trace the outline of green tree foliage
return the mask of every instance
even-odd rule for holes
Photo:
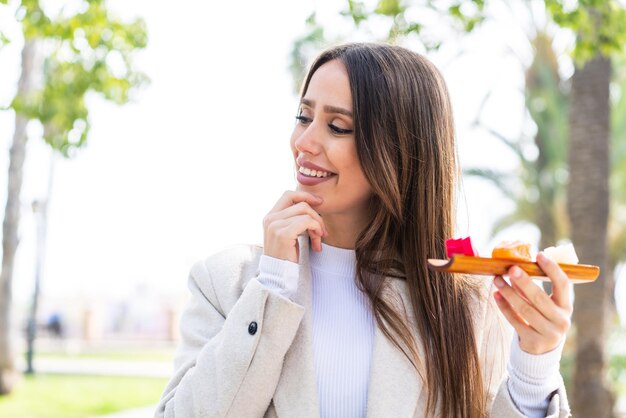
[[[67,158],[86,144],[89,131],[89,110],[87,105],[88,93],[99,94],[105,99],[120,104],[127,102],[133,90],[148,81],[146,76],[134,69],[133,58],[135,52],[145,47],[147,42],[146,27],[141,18],[129,23],[121,22],[108,11],[105,0],[82,0],[71,4],[79,11],[73,13],[62,10],[55,16],[48,15],[38,0],[23,0],[17,4],[16,18],[21,26],[24,42],[22,53],[22,69],[16,94],[9,107],[15,111],[15,127],[9,160],[7,201],[4,215],[2,241],[2,268],[0,272],[0,395],[9,393],[17,380],[17,371],[15,366],[13,334],[11,324],[12,285],[15,257],[18,245],[18,230],[20,215],[20,198],[27,139],[26,125],[31,121],[39,121],[43,127],[44,140],[55,150]],[[43,66],[37,65],[37,53],[43,57]],[[8,42],[3,33],[0,37],[0,43]],[[7,0],[0,0],[7,7]],[[37,306],[35,297],[33,311]]]
[[[579,35],[573,53],[576,61],[581,64],[592,58],[599,51],[606,56],[621,54],[626,43],[626,10],[617,0],[579,0],[575,2],[560,0],[544,0],[545,7],[556,24],[563,28],[569,28]],[[466,32],[470,32],[486,19],[487,0],[456,0],[449,2],[385,0],[379,0],[373,8],[366,5],[364,1],[347,0],[348,6],[345,14],[352,17],[354,24],[358,27],[369,21],[387,17],[391,22],[388,39],[392,41],[398,36],[405,36],[412,33],[420,35],[423,28],[428,26],[428,21],[434,16],[444,20]],[[602,25],[594,25],[594,21],[602,22]],[[441,41],[429,44],[433,46],[438,45]]]
[[[305,34],[294,42],[291,55],[291,68],[296,92],[299,87],[308,61],[323,47],[343,41],[356,33],[371,40],[393,43],[410,40],[417,42],[426,50],[437,50],[442,44],[441,36],[437,32],[442,26],[451,27],[458,34],[472,30],[485,19],[483,12],[485,4],[483,0],[467,1],[439,2],[415,2],[395,0],[381,0],[372,4],[356,0],[347,0],[346,8],[340,13],[344,20],[343,28],[349,28],[349,33],[332,36],[318,20],[314,11],[307,20]],[[385,28],[382,34],[379,28]]]
[[[411,2],[396,0],[380,0],[371,8],[362,1],[348,0],[348,8],[342,14],[351,17],[356,27],[364,26],[371,21],[384,21],[389,28],[385,41],[394,42],[399,38],[403,38],[412,35],[420,36],[420,40],[427,49],[437,49],[441,44],[441,39],[431,38],[427,33],[433,26],[433,17],[444,20],[448,24],[464,32],[470,32],[485,19],[483,11],[485,4],[484,0],[441,2]]]
[[[572,3],[561,0],[545,0],[545,4],[553,19],[559,26],[573,30],[578,36],[573,55],[579,65],[583,64],[594,57],[598,52],[605,56],[622,55],[626,41],[626,9],[615,0],[578,0],[573,8]]]
[[[147,81],[147,77],[133,68],[133,56],[135,51],[146,47],[147,37],[145,23],[140,19],[127,24],[118,20],[108,11],[105,0],[88,0],[82,12],[69,16],[60,16],[53,19],[45,14],[38,0],[23,0],[16,15],[21,22],[25,40],[36,40],[44,51],[45,57],[43,72],[44,80],[41,87],[32,91],[26,97],[16,96],[10,107],[30,120],[39,120],[45,128],[45,140],[54,149],[67,156],[74,150],[83,146],[88,138],[89,127],[88,110],[85,100],[88,92],[99,93],[106,99],[119,104],[127,102],[132,89],[140,86]]]

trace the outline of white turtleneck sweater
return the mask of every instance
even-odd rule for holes
[[[310,251],[312,289],[313,346],[320,414],[321,418],[342,417],[366,417],[368,383],[375,328],[375,322],[366,296],[356,286],[356,262],[355,251],[322,244],[322,252]],[[523,414],[531,418],[545,416],[550,394],[559,387],[561,380],[559,369],[562,345],[547,354],[534,355],[523,352],[519,346],[517,333],[512,342],[510,359],[508,364],[509,378],[507,384],[512,399]],[[289,298],[294,294],[298,287],[299,266],[295,263],[263,255],[260,260],[258,281],[267,287]]]

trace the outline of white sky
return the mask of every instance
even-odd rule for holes
[[[288,56],[294,38],[304,33],[304,20],[313,8],[313,3],[282,0],[267,2],[243,0],[234,5],[228,2],[162,2],[112,0],[110,4],[122,17],[143,16],[149,29],[149,47],[138,57],[137,64],[152,80],[150,86],[139,94],[136,102],[119,108],[96,98],[90,101],[91,134],[88,146],[71,161],[56,159],[42,292],[49,298],[79,296],[91,301],[104,297],[124,297],[141,284],[176,297],[186,295],[186,277],[193,262],[235,243],[262,243],[262,218],[285,189],[295,188],[288,142],[297,105],[288,68]],[[461,40],[462,48],[469,53],[455,60],[458,45],[429,56],[443,70],[454,104],[462,165],[508,168],[516,163],[501,146],[482,132],[468,128],[485,93],[496,86],[496,94],[486,110],[490,125],[505,134],[515,135],[522,123],[523,98],[519,92],[524,83],[519,61],[506,49],[511,47],[526,60],[530,56],[521,33],[508,30],[514,22],[501,21]],[[44,195],[50,152],[40,141],[30,141],[26,163],[20,248],[15,276],[15,298],[23,306],[30,296],[34,274],[35,226],[29,202]],[[511,207],[495,190],[477,180],[465,179],[459,235],[471,235],[481,252],[489,254],[492,243],[487,235],[491,221]],[[6,105],[14,93],[19,69],[20,42],[11,16],[0,12],[0,25],[15,41],[0,51],[0,105]],[[10,140],[13,128],[13,114],[0,111],[0,183],[0,198],[4,209]],[[531,227],[515,229],[506,236],[536,242],[538,232]],[[316,3],[329,16],[342,7],[343,1]]]

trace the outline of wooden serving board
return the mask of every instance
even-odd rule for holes
[[[495,275],[507,275],[509,268],[515,265],[520,267],[534,279],[549,281],[549,279],[541,269],[536,262],[488,258],[459,255],[455,255],[448,260],[436,259],[428,259],[429,270],[436,271],[494,276]],[[573,283],[589,283],[595,281],[599,275],[600,269],[598,266],[577,264],[558,264]]]

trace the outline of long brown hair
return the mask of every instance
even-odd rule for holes
[[[468,278],[453,277],[448,273],[435,273],[428,270],[426,259],[445,257],[445,240],[452,236],[454,228],[454,209],[457,169],[452,112],[447,90],[440,72],[425,57],[400,47],[383,44],[346,44],[326,50],[313,63],[303,84],[302,97],[306,92],[312,76],[323,63],[336,59],[344,64],[348,72],[352,99],[356,147],[362,168],[374,192],[371,202],[371,221],[358,237],[356,244],[357,274],[359,285],[369,298],[378,325],[386,336],[401,350],[419,371],[418,364],[425,365],[428,396],[427,414],[439,409],[443,417],[486,417],[486,394],[481,373],[472,320],[471,301],[479,292],[477,283]],[[409,319],[396,304],[384,297],[390,284],[386,277],[400,277],[406,281],[415,318]],[[425,359],[420,359],[415,339],[408,324],[414,322],[422,338]]]

